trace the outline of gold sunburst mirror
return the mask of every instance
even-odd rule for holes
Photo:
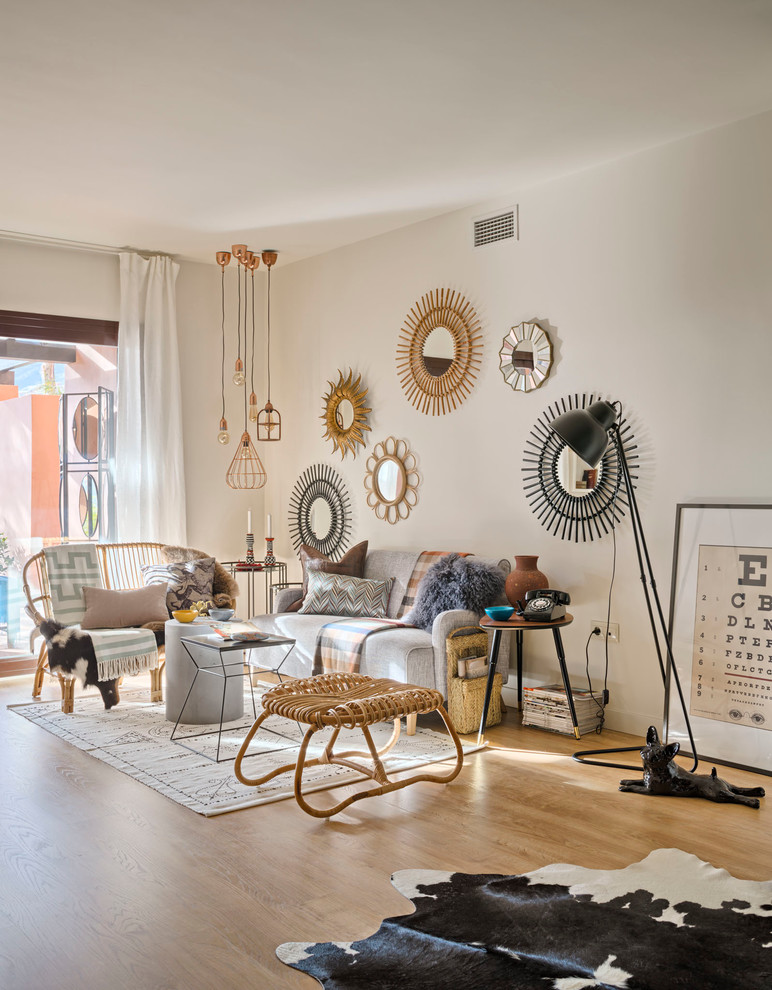
[[[400,339],[397,350],[397,367],[400,381],[409,401],[423,413],[435,415],[448,413],[456,409],[472,390],[481,361],[482,339],[478,317],[470,302],[454,290],[437,289],[423,296],[411,309],[400,332]]]
[[[499,353],[500,361],[499,366],[505,380],[514,390],[527,392],[539,387],[549,374],[552,363],[552,346],[547,332],[535,321],[525,321],[511,328],[509,333],[503,340],[503,346]]]
[[[355,458],[358,445],[366,446],[365,432],[371,431],[365,417],[373,410],[364,404],[368,389],[361,386],[361,374],[354,380],[353,371],[349,370],[348,376],[344,379],[343,373],[339,370],[339,379],[336,385],[329,381],[330,391],[323,397],[324,411],[321,417],[325,425],[324,438],[332,440],[333,451],[340,450],[342,460],[349,450]]]

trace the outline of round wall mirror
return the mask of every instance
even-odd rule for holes
[[[385,456],[378,464],[374,481],[380,499],[385,503],[393,504],[399,501],[404,497],[406,485],[406,478],[405,469],[401,461],[395,457]]]
[[[549,406],[532,429],[524,457],[524,485],[527,499],[541,523],[554,535],[577,542],[591,540],[605,536],[624,515],[626,500],[622,491],[623,481],[616,446],[611,442],[596,468],[592,468],[574,453],[557,434],[550,429],[550,424],[557,416],[574,409],[583,409],[603,397],[591,393],[570,395]],[[633,479],[637,478],[638,456],[634,436],[624,417],[619,420],[619,436]]]
[[[602,475],[602,462],[594,469],[583,460],[572,450],[566,446],[559,455],[557,462],[557,476],[559,484],[566,493],[579,498],[585,497],[598,486]]]
[[[422,413],[435,415],[448,413],[456,409],[471,391],[481,364],[482,341],[479,321],[474,309],[464,297],[452,290],[441,289],[432,291],[413,306],[401,330],[397,351],[397,369],[402,386],[409,401]]]
[[[79,511],[81,526],[86,537],[91,539],[97,531],[99,523],[99,503],[98,488],[95,479],[88,473],[82,480],[79,495]]]
[[[361,387],[361,375],[354,380],[351,369],[345,379],[340,371],[338,383],[328,382],[331,390],[323,397],[324,411],[321,417],[325,423],[325,439],[331,439],[333,443],[333,450],[339,450],[342,458],[350,451],[355,458],[358,445],[365,445],[365,433],[371,430],[365,419],[372,410],[364,404],[368,389]]]
[[[503,338],[503,345],[499,353],[501,371],[505,380],[514,390],[526,392],[539,387],[550,372],[552,361],[552,345],[546,332],[537,322],[524,322],[512,328],[507,336]]]
[[[348,431],[351,427],[354,421],[354,407],[351,401],[346,398],[342,398],[335,409],[335,415],[336,423],[341,431]]]
[[[440,377],[452,366],[455,355],[455,344],[453,336],[445,326],[436,326],[427,336],[423,346],[422,355],[423,363],[426,370],[432,377]]]
[[[306,469],[295,484],[289,500],[289,526],[291,540],[296,553],[304,543],[336,561],[344,552],[351,528],[350,517],[350,500],[344,483],[336,472],[326,465],[317,464]]]
[[[319,496],[311,503],[309,515],[310,527],[316,538],[321,541],[328,537],[332,524],[332,513],[330,505],[324,497]]]
[[[367,461],[367,472],[364,482],[367,493],[367,503],[375,512],[378,518],[393,524],[402,519],[406,519],[418,501],[417,488],[420,480],[417,470],[416,458],[404,440],[399,440],[389,436],[386,440],[375,445]]]
[[[73,440],[78,453],[86,460],[91,460],[97,457],[99,432],[98,427],[98,418],[99,410],[97,401],[90,396],[85,396],[78,402],[73,413],[72,428]]]

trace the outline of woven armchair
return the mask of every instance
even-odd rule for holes
[[[96,545],[103,584],[106,589],[121,590],[139,589],[144,586],[141,568],[145,565],[162,563],[163,543],[106,543]],[[54,619],[45,556],[42,551],[27,559],[22,571],[23,590],[27,601],[26,610],[37,628],[44,619]],[[46,642],[42,641],[39,649],[32,693],[33,698],[40,698],[45,674],[49,672]],[[159,647],[159,654],[161,661],[158,668],[150,671],[151,681],[151,701],[163,701],[162,676],[164,666],[163,647]],[[57,675],[62,693],[62,712],[72,713],[74,704],[74,680]],[[36,634],[37,630],[31,636],[31,649]]]

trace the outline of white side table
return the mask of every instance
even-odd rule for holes
[[[215,678],[199,677],[186,703],[186,699],[197,672],[181,642],[182,637],[204,635],[210,631],[210,623],[202,618],[184,624],[170,618],[165,624],[165,702],[165,719],[177,723],[184,705],[184,718],[180,720],[182,724],[217,724],[222,719],[226,722],[242,718],[244,711],[244,696],[242,678],[231,678],[226,684],[224,708],[222,684]],[[213,662],[219,666],[219,660],[213,656]]]

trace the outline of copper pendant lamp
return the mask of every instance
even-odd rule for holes
[[[257,440],[262,441],[279,441],[281,437],[281,416],[271,403],[270,392],[270,349],[271,327],[271,270],[277,259],[278,253],[274,251],[262,251],[262,260],[268,270],[267,303],[267,378],[268,392],[267,401],[263,409],[257,414]]]
[[[221,268],[221,336],[222,346],[221,369],[221,417],[217,437],[219,444],[226,445],[231,441],[225,411],[225,389],[224,385],[225,365],[225,296],[224,277],[225,267],[230,263],[231,253],[222,251],[216,253],[216,259]]]

